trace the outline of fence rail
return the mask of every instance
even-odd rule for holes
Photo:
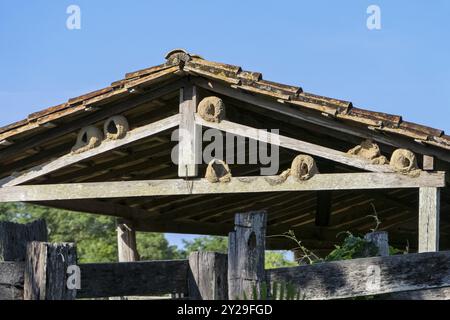
[[[229,255],[203,252],[190,254],[189,260],[153,261],[81,264],[76,266],[76,248],[74,244],[57,244],[33,241],[37,232],[42,235],[42,228],[34,232],[36,224],[30,224],[25,239],[27,246],[20,244],[20,250],[16,250],[5,248],[9,258],[22,261],[5,261],[0,251],[0,300],[41,299],[51,299],[102,298],[106,297],[175,294],[192,299],[203,299],[252,298],[252,290],[256,287],[258,299],[266,296],[259,291],[269,289],[269,296],[273,299],[279,298],[280,291],[284,293],[283,299],[338,299],[372,295],[384,299],[450,299],[450,251],[365,258],[351,260],[319,263],[313,265],[263,270],[264,259],[253,259],[257,255],[264,255],[263,237],[264,233],[264,213],[258,212],[253,217],[241,217],[238,222],[238,228],[246,228],[239,237],[229,237],[240,243],[231,246]],[[24,228],[13,227],[9,233],[12,238],[16,237],[15,232],[23,232]],[[78,272],[78,276],[75,287],[68,286],[73,275]],[[249,246],[248,251],[253,254],[241,254],[243,246]],[[230,276],[232,281],[242,283],[240,286],[230,286]],[[14,242],[9,239],[2,243],[14,247]]]
[[[304,299],[339,299],[360,296],[365,296],[416,290],[438,288],[450,286],[450,251],[442,252],[400,255],[394,256],[365,258],[341,261],[321,263],[313,265],[267,270],[266,275],[273,292],[274,285],[286,284],[292,288],[296,295]]]
[[[187,260],[174,260],[170,261],[150,261],[119,263],[83,264],[79,265],[81,272],[81,289],[77,293],[77,298],[94,298],[120,296],[153,295],[158,295],[174,293],[187,293],[188,274],[189,264]]]

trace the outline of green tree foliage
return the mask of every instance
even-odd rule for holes
[[[218,252],[223,253],[227,253],[228,241],[226,237],[214,236],[202,236],[189,241],[187,240],[183,240],[184,247],[187,255],[188,255],[192,252],[197,251]]]
[[[287,258],[284,252],[280,251],[266,251],[265,254],[265,269],[272,269],[276,268],[289,267],[297,266],[299,265],[295,262]]]
[[[19,203],[9,203],[5,204],[0,204],[0,221],[8,221],[22,223],[26,223],[41,218],[46,220],[49,231],[49,240],[52,242],[75,242],[77,245],[77,251],[79,262],[83,263],[94,262],[112,262],[117,261],[117,252],[116,223],[113,217],[79,213]],[[169,246],[169,245],[163,234],[143,233],[138,233],[138,250],[142,260],[176,259],[181,257],[175,246]]]
[[[185,251],[186,249],[186,255],[194,251],[205,251],[227,253],[228,245],[228,240],[226,237],[214,236],[203,236],[194,239],[190,241],[183,240]],[[296,266],[297,264],[293,261],[289,260],[283,252],[279,251],[266,251],[265,256],[265,268],[267,269],[285,267]]]

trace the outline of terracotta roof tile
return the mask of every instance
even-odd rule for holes
[[[402,120],[401,116],[367,110],[353,106],[351,102],[303,92],[302,88],[264,80],[262,74],[258,72],[246,71],[239,66],[209,61],[197,55],[191,55],[181,49],[177,49],[170,52],[166,57],[166,63],[132,72],[126,74],[124,79],[114,82],[108,87],[71,99],[67,102],[29,115],[27,119],[0,128],[0,140],[10,136],[36,128],[30,123],[41,123],[69,115],[93,104],[104,104],[128,94],[129,89],[141,86],[148,86],[174,76],[179,76],[183,71],[194,76],[200,76],[226,83],[234,88],[266,96],[267,98],[290,104],[299,108],[305,108],[322,113],[332,114],[338,119],[345,120],[364,126],[375,127],[380,130],[419,140],[434,146],[450,150],[450,137],[444,134],[442,130],[436,129]]]

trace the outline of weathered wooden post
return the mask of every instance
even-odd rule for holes
[[[132,222],[123,220],[118,220],[117,229],[118,251],[118,258],[119,262],[132,262],[139,260],[138,250],[137,252],[136,235],[135,231],[133,228]]]
[[[439,251],[439,236],[440,204],[440,189],[433,187],[423,187],[419,189],[419,227],[418,252],[432,252]]]
[[[0,222],[0,300],[23,300],[24,294],[23,295],[24,268],[23,263],[26,257],[26,246],[27,242],[36,240],[39,241],[47,241],[47,228],[44,220],[38,220],[31,223],[25,224],[20,224],[9,222]]]
[[[227,256],[228,255],[214,252],[192,252],[189,257],[190,274],[189,275],[188,291],[189,299],[196,300],[228,300],[227,270],[228,262]]]
[[[27,256],[25,264],[24,287],[24,300],[72,300],[76,298],[76,289],[67,289],[67,283],[68,277],[67,270],[69,266],[76,265],[77,261],[76,248],[74,244],[70,243],[62,243],[54,244],[43,242],[32,242],[27,244]]]
[[[374,231],[376,232],[372,232],[365,235],[364,239],[368,241],[374,245],[378,250],[378,251],[375,256],[389,256],[389,249],[388,232],[384,231]]]
[[[0,261],[25,261],[27,243],[33,241],[47,241],[48,236],[46,224],[44,220],[37,220],[27,224],[21,224],[9,222],[0,222]]]
[[[266,283],[264,263],[265,261],[265,241],[267,218],[267,211],[259,211],[255,212],[235,214],[235,231],[229,233],[228,264],[228,295],[230,300],[245,299],[243,298],[253,299],[255,292],[256,298],[260,298],[262,285]]]

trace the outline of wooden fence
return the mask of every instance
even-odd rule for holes
[[[339,299],[360,296],[373,296],[383,299],[450,299],[450,252],[439,252],[373,257],[287,268],[264,270],[265,228],[265,212],[236,215],[236,230],[230,235],[229,254],[198,252],[191,254],[188,260],[156,261],[81,264],[77,265],[76,248],[73,244],[54,244],[46,242],[45,222],[40,221],[27,225],[0,223],[0,262],[0,295],[0,300],[65,300],[88,298],[174,294],[190,299],[220,300],[250,298],[263,298],[267,296],[272,299]]]

